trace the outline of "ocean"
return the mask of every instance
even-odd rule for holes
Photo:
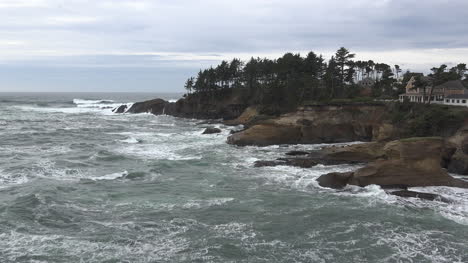
[[[377,186],[361,188],[351,186],[339,191],[319,187],[315,179],[324,173],[351,171],[361,167],[356,165],[321,166],[305,169],[285,166],[254,168],[254,161],[276,159],[288,151],[317,149],[324,145],[288,145],[264,147],[237,147],[225,143],[230,131],[240,127],[228,127],[221,124],[208,125],[196,120],[146,114],[113,114],[112,107],[158,97],[175,101],[182,94],[94,93],[0,93],[0,262],[347,262],[468,262],[468,190],[444,187],[414,188],[418,191],[438,193],[452,203],[402,198],[390,195]],[[222,128],[222,134],[202,135],[203,129],[212,126]]]

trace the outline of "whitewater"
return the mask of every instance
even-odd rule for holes
[[[0,93],[0,262],[385,262],[468,262],[468,190],[445,187],[412,188],[417,191],[439,194],[450,203],[392,196],[376,185],[363,188],[349,186],[342,190],[324,189],[315,180],[324,173],[354,171],[359,165],[318,166],[306,169],[285,166],[254,168],[255,161],[277,159],[289,151],[317,149],[325,145],[287,145],[263,147],[239,147],[226,144],[226,139],[232,130],[239,129],[218,124],[207,125],[203,121],[148,114],[113,114],[112,109],[119,106],[158,97],[168,100],[178,99],[182,94],[78,93]],[[216,127],[222,130],[221,134],[201,135],[206,127]]]

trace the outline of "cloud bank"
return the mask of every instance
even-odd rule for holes
[[[416,70],[422,70],[441,63],[451,64],[468,61],[468,0],[428,0],[423,2],[414,0],[356,0],[348,1],[330,0],[326,1],[296,0],[285,1],[271,0],[249,0],[227,1],[203,0],[199,1],[179,0],[168,1],[156,0],[103,0],[99,1],[83,0],[0,0],[0,15],[3,19],[0,28],[0,90],[89,89],[107,89],[153,91],[181,91],[184,80],[199,69],[233,57],[248,58],[252,56],[276,57],[287,51],[304,53],[311,50],[328,56],[342,45],[358,54],[358,59],[372,59]],[[66,79],[49,77],[46,68],[68,77],[68,82],[80,79],[89,79],[71,88]],[[129,86],[111,84],[115,73],[127,72]],[[35,83],[20,81],[28,75]],[[91,73],[96,71],[102,72],[99,79]],[[168,70],[173,77],[167,79]]]

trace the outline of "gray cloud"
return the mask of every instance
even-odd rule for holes
[[[230,1],[208,0],[195,1],[187,0],[164,1],[160,0],[100,0],[0,0],[0,15],[3,19],[0,25],[0,70],[20,69],[19,65],[26,67],[62,67],[62,71],[75,68],[153,68],[154,72],[160,72],[165,67],[173,69],[175,77],[164,85],[169,90],[180,89],[189,69],[193,70],[216,63],[223,58],[277,55],[287,51],[302,52],[312,50],[329,54],[341,46],[345,46],[359,54],[376,56],[413,67],[430,67],[429,63],[445,62],[456,63],[451,58],[467,59],[468,37],[468,0],[428,0],[423,2],[414,0],[364,0],[344,1],[334,0],[322,1],[300,0],[281,1],[247,0]],[[430,56],[433,49],[445,49],[451,56],[435,59]],[[135,81],[147,87],[146,78],[137,79],[135,75]],[[6,85],[0,78],[0,90],[6,90]],[[40,84],[42,78],[30,71]],[[410,58],[407,52],[420,54]],[[104,75],[110,70],[102,70]]]

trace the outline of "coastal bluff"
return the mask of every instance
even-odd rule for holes
[[[398,103],[383,103],[323,104],[300,106],[295,111],[274,115],[263,114],[257,107],[244,104],[235,96],[209,103],[203,103],[195,96],[188,96],[173,103],[160,99],[136,103],[127,109],[117,108],[113,112],[164,114],[179,117],[201,119],[215,119],[227,125],[243,125],[244,129],[235,132],[227,138],[227,143],[238,146],[262,146],[286,144],[304,144],[343,143],[359,141],[369,143],[349,146],[338,151],[327,149],[314,153],[307,153],[305,157],[292,156],[275,161],[264,161],[257,166],[286,165],[309,167],[319,164],[329,165],[345,163],[368,163],[368,166],[350,175],[328,175],[328,178],[336,178],[348,184],[363,185],[375,183],[381,185],[392,184],[414,186],[424,186],[423,181],[409,182],[407,177],[398,177],[394,174],[412,174],[418,178],[433,178],[431,185],[463,185],[449,179],[447,172],[468,175],[468,110],[454,107],[448,109],[450,114],[458,114],[456,122],[443,115],[443,120],[431,123],[431,115],[420,118],[395,118],[408,112],[426,114],[426,108],[405,110],[400,109]],[[413,162],[407,162],[407,155],[411,152],[413,161],[418,155],[424,161],[422,166],[413,166]],[[391,145],[399,145],[402,158],[393,158]],[[431,114],[439,116],[442,108],[430,105]],[[389,178],[401,178],[395,182],[381,183]],[[434,157],[427,163],[427,152],[432,152]],[[404,141],[412,138],[420,138],[415,142]],[[421,127],[428,127],[421,135]],[[440,142],[431,138],[440,138]],[[430,166],[431,170],[423,170]]]

